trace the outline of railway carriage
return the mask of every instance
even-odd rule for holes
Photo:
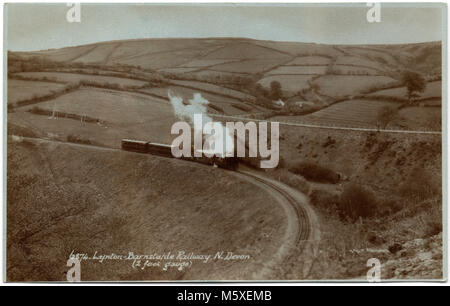
[[[173,157],[172,152],[171,153],[172,146],[170,145],[165,144],[148,142],[148,153],[165,157]]]
[[[122,139],[121,146],[123,150],[130,151],[138,152],[143,153],[147,153],[148,151],[148,142],[135,140],[127,139]]]
[[[171,151],[172,147],[171,145],[158,143],[135,140],[127,139],[122,139],[122,149],[124,150],[142,153],[147,153],[151,154],[165,157],[172,158],[173,156]],[[234,157],[215,157],[217,156],[210,157],[202,156],[200,157],[181,157],[183,160],[195,162],[208,165],[216,165],[221,168],[232,170],[236,170],[238,165],[238,159]]]

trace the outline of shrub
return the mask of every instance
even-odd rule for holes
[[[330,213],[336,213],[337,211],[339,199],[338,195],[332,194],[323,190],[318,190],[316,189],[311,192],[310,196],[310,200],[311,204],[315,206],[317,208],[326,211]]]
[[[332,170],[310,162],[298,162],[289,168],[289,171],[295,174],[300,175],[304,177],[309,180],[326,183],[334,183],[332,184],[339,183],[340,175]]]
[[[84,144],[91,144],[91,141],[88,139],[83,139],[77,136],[70,134],[67,137],[67,142],[77,143]]]
[[[425,171],[425,169],[421,167],[415,167],[411,172],[409,176],[400,186],[399,192],[401,196],[412,199],[420,200],[424,200],[430,198],[439,191],[437,187],[433,182],[431,177],[429,173]]]
[[[302,177],[295,175],[284,169],[280,169],[274,174],[277,179],[285,184],[298,190],[305,194],[308,194],[310,190],[310,184]]]
[[[384,215],[389,215],[394,214],[400,211],[404,208],[403,202],[395,198],[388,198],[384,203],[384,209],[381,214]]]
[[[424,208],[416,224],[423,232],[423,238],[425,238],[436,235],[442,232],[442,203],[440,197],[435,197],[435,198],[428,200],[423,203]]]
[[[373,193],[361,186],[356,184],[348,184],[341,195],[338,205],[341,215],[341,217],[346,218],[346,217],[352,221],[356,221],[359,217],[365,218],[373,216],[376,214],[377,205],[377,201],[375,196]]]

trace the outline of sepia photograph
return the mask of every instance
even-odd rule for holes
[[[9,283],[38,282],[268,282],[273,281],[296,282],[333,281],[354,282],[441,281],[447,280],[446,83],[447,4],[443,3],[414,3],[271,3],[5,3],[3,9],[4,196],[4,281]]]

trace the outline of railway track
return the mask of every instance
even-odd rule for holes
[[[306,197],[299,198],[294,195],[299,192],[290,190],[290,187],[284,187],[284,184],[280,183],[269,178],[264,177],[246,170],[238,170],[237,172],[253,181],[257,181],[264,189],[271,190],[276,193],[285,200],[291,208],[285,213],[294,215],[296,226],[288,227],[287,231],[295,230],[294,237],[283,243],[280,249],[284,249],[284,245],[288,246],[285,254],[279,258],[279,262],[274,263],[274,266],[281,265],[291,265],[301,272],[304,280],[309,275],[313,265],[317,251],[317,243],[320,239],[320,232],[317,217],[307,203]],[[287,221],[289,224],[290,216],[287,216]],[[300,271],[299,262],[303,265]],[[270,275],[269,271],[265,272]]]
[[[286,198],[296,213],[297,218],[299,222],[299,230],[296,238],[294,247],[301,252],[304,246],[303,242],[310,240],[310,221],[308,217],[307,213],[299,203],[291,195],[281,188],[273,184],[268,181],[257,176],[253,175],[248,172],[244,171],[238,171],[241,173],[248,176],[277,191],[281,195]],[[294,255],[292,251],[288,259],[291,259]]]

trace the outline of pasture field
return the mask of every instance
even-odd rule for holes
[[[215,65],[212,69],[216,71],[232,72],[243,73],[260,73],[268,70],[283,63],[283,59],[256,59],[254,60],[248,60],[230,63],[225,64]]]
[[[372,59],[382,65],[387,65],[391,67],[395,67],[399,64],[398,63],[395,59],[391,54],[391,53],[385,50],[381,49],[372,48],[364,47],[358,47],[354,46],[356,47],[344,47],[343,49],[351,53],[371,59]]]
[[[54,109],[59,112],[81,115],[85,115],[107,122],[112,122],[122,124],[142,123],[146,121],[163,120],[170,120],[173,114],[171,104],[164,100],[138,94],[93,88],[83,88],[79,90],[59,97],[50,101],[44,102],[37,104],[40,108],[50,110]],[[33,108],[33,105],[22,108],[26,110]]]
[[[346,65],[352,65],[364,67],[367,67],[375,69],[380,70],[380,63],[367,59],[363,57],[355,56],[339,56],[336,61],[335,64]]]
[[[143,86],[147,84],[146,82],[142,81],[124,78],[114,77],[108,76],[92,75],[71,73],[59,72],[23,72],[17,74],[18,76],[36,78],[43,78],[45,77],[51,80],[53,79],[61,82],[74,83],[84,80],[92,81],[100,83],[106,83],[117,84],[123,86]]]
[[[280,66],[266,73],[266,75],[317,75],[321,75],[325,74],[327,70],[327,66],[301,66],[297,65],[299,66]]]
[[[324,75],[313,81],[320,86],[320,92],[325,95],[335,97],[350,95],[354,95],[373,86],[380,86],[388,84],[395,81],[395,80],[389,77],[383,76],[356,76],[334,75]]]
[[[436,81],[434,82],[428,82],[426,86],[425,91],[421,93],[419,99],[438,98],[442,96],[442,81]],[[407,98],[407,91],[406,87],[396,87],[398,88],[387,89],[378,91],[368,94],[368,96],[385,96],[390,97]]]
[[[119,48],[112,53],[111,60],[118,61],[121,59],[128,59],[147,56],[148,55],[169,52],[179,50],[191,49],[196,50],[202,49],[206,51],[213,50],[223,44],[221,42],[213,39],[209,40],[201,39],[141,39],[137,40],[122,40]]]
[[[238,100],[209,93],[189,88],[177,86],[170,86],[163,88],[154,88],[144,89],[140,91],[158,95],[156,96],[167,97],[168,95],[168,90],[172,90],[175,94],[182,97],[186,102],[190,99],[192,99],[195,93],[199,93],[212,104],[221,108],[224,112],[224,114],[231,115],[246,114],[248,113],[240,109],[234,107],[232,104],[242,104],[242,102]],[[216,109],[209,107],[207,112],[217,113]]]
[[[263,87],[269,88],[272,81],[276,81],[280,82],[283,91],[289,93],[294,93],[309,87],[308,82],[315,75],[278,75],[274,76],[268,76],[258,81]]]
[[[367,75],[380,75],[380,71],[376,69],[367,67],[356,66],[339,64],[336,64],[332,66],[333,71],[336,73],[340,74],[344,74]]]
[[[69,135],[75,135],[99,144],[112,147],[120,147],[121,138],[150,139],[160,142],[167,142],[171,140],[170,130],[173,123],[179,120],[174,116],[172,107],[168,101],[151,97],[141,94],[89,88],[84,88],[46,102],[19,108],[8,114],[8,120],[12,123],[29,128],[42,136],[64,140]],[[65,113],[99,119],[103,122],[89,123],[63,117]],[[57,118],[53,119],[49,116],[33,114],[29,112],[34,106],[51,112],[55,109]]]
[[[73,62],[86,63],[84,64],[96,63],[101,62],[106,63],[110,54],[113,53],[116,48],[120,46],[120,43],[114,43],[110,44],[100,44],[96,46],[89,52],[73,60]]]
[[[196,60],[189,61],[189,62],[182,65],[179,67],[197,68],[208,67],[227,63],[236,62],[240,60],[220,59],[194,59]]]
[[[172,68],[164,68],[159,70],[159,71],[167,73],[188,73],[193,72],[199,70],[199,68],[180,67],[179,67],[176,67]]]
[[[359,100],[355,99],[337,103],[308,115],[302,116],[278,116],[273,118],[274,121],[281,121],[330,126],[357,127],[376,128],[376,119],[377,113],[383,106],[398,106],[398,104],[391,102],[385,102],[365,100]]]
[[[232,97],[240,100],[247,99],[252,99],[253,97],[246,93],[228,88],[209,83],[196,81],[176,80],[171,80],[170,82],[175,85],[189,87],[202,91],[203,90],[212,92],[219,95],[223,95]]]
[[[267,41],[257,41],[255,44],[287,53],[293,56],[317,56],[324,55],[332,57],[343,54],[334,47],[335,46],[321,44],[309,43],[283,42]]]
[[[208,51],[202,49],[195,48],[191,49],[183,49],[164,52],[151,53],[145,54],[141,56],[133,56],[125,58],[121,58],[118,62],[130,65],[137,66],[144,68],[157,69],[177,67],[190,61],[195,58],[202,57]]]
[[[270,59],[288,59],[289,55],[275,49],[264,47],[254,44],[246,42],[240,42],[236,43],[231,43],[208,54],[203,58],[206,59],[261,59],[265,60]]]
[[[85,45],[83,46],[72,47],[57,49],[49,50],[45,50],[37,52],[20,52],[21,55],[25,56],[25,58],[29,57],[38,56],[42,56],[47,59],[60,62],[69,62],[75,60],[80,57],[92,51],[95,47],[95,45]]]
[[[7,83],[8,87],[7,102],[9,104],[13,104],[17,102],[30,99],[34,97],[39,97],[47,95],[59,90],[66,86],[63,84],[51,82],[26,81],[22,80],[8,79]]]
[[[189,73],[201,79],[203,79],[203,78],[207,80],[220,78],[227,77],[234,77],[239,76],[244,77],[248,77],[249,75],[248,73],[230,72],[220,71],[214,70],[214,67],[211,67],[211,68],[199,70],[192,73]]]
[[[327,57],[319,56],[300,56],[302,57],[297,57],[292,60],[292,61],[287,63],[286,65],[288,66],[290,65],[295,66],[300,65],[298,66],[309,65],[328,65],[331,61],[331,59]]]

